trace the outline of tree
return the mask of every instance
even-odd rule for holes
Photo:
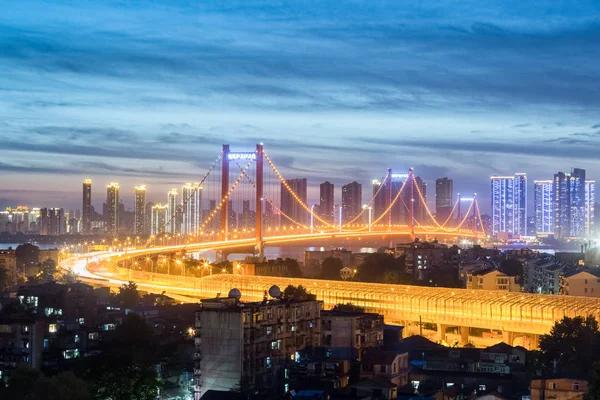
[[[338,304],[333,307],[332,311],[344,312],[355,313],[364,313],[365,311],[364,307],[357,306],[351,303],[346,303],[344,304]]]
[[[584,400],[596,400],[600,399],[600,362],[595,362],[591,371],[588,388],[588,391],[584,397]]]
[[[52,377],[46,377],[39,371],[23,365],[16,368],[10,375],[8,387],[0,391],[0,397],[10,399],[41,400],[91,400],[91,396],[86,382],[78,378],[71,372],[64,372]]]
[[[119,289],[119,293],[117,294],[116,299],[120,302],[126,307],[134,307],[138,305],[140,300],[140,295],[137,288],[137,283],[130,281],[126,284],[122,284]]]
[[[501,261],[500,266],[500,270],[504,273],[509,276],[516,276],[517,282],[522,282],[523,270],[523,263],[517,259],[511,258],[513,259],[505,259]]]
[[[60,284],[71,284],[79,282],[79,277],[76,273],[71,270],[66,270],[59,274],[58,280]]]
[[[5,268],[1,267],[0,268],[0,291],[4,290],[7,287],[12,283],[9,276],[8,272]]]
[[[321,272],[320,279],[339,280],[340,278],[340,270],[344,267],[341,259],[333,257],[328,257],[324,259],[321,265]]]
[[[36,246],[29,243],[25,243],[17,247],[15,251],[15,255],[17,260],[17,266],[21,269],[23,273],[26,273],[28,268],[35,266],[39,259],[40,249]]]
[[[301,278],[303,275],[298,262],[296,259],[290,258],[288,257],[284,259],[278,258],[277,260],[278,264],[279,262],[287,266],[288,273],[290,277],[294,277]]]
[[[36,277],[42,280],[50,280],[54,279],[58,272],[57,263],[52,259],[49,258],[38,264],[38,269],[39,271]]]
[[[282,296],[283,299],[292,300],[297,300],[301,301],[306,300],[315,300],[316,296],[308,292],[307,289],[300,285],[296,287],[292,285],[288,285],[284,290]]]
[[[586,318],[579,316],[573,318],[567,317],[556,323],[548,335],[543,335],[540,339],[540,360],[544,373],[567,373],[573,376],[589,377],[590,372],[595,362],[600,361],[600,332],[598,323],[594,317],[590,315]]]
[[[385,275],[386,270],[404,271],[404,263],[403,259],[395,259],[393,255],[385,253],[372,253],[365,257],[364,262],[358,267],[358,277],[360,281],[367,282],[382,282]]]
[[[156,366],[158,362],[157,349],[152,330],[141,317],[130,313],[116,329],[111,340],[103,344],[103,354],[89,361],[90,365],[88,375],[93,382],[92,387],[95,399],[102,400],[108,399],[115,400],[123,400],[127,399],[140,400],[155,399],[161,384],[157,375]]]

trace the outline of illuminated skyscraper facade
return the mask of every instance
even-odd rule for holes
[[[448,220],[452,211],[453,207],[453,202],[454,198],[453,191],[453,180],[446,177],[436,179],[436,215],[437,221],[441,224]]]
[[[281,186],[281,212],[285,214],[297,223],[302,224],[308,224],[308,212],[295,200],[293,196],[282,183]],[[306,177],[301,179],[292,179],[286,180],[287,185],[291,188],[301,202],[307,205],[307,181]],[[286,218],[282,216],[280,221],[284,225],[294,224]]]
[[[40,234],[45,235],[56,236],[65,234],[66,230],[66,223],[65,218],[64,209],[60,208],[42,208],[40,211]]]
[[[166,231],[170,233],[180,233],[180,226],[178,226],[177,209],[178,205],[177,200],[178,194],[177,189],[172,189],[168,194],[168,199],[167,204],[168,208],[168,212],[167,216],[168,226]]]
[[[192,184],[187,182],[182,189],[182,226],[181,230],[184,235],[195,235],[198,231],[202,222],[201,217],[202,191],[202,187],[200,187],[199,183]]]
[[[595,217],[595,207],[596,203],[595,192],[595,181],[591,180],[586,180],[585,183],[585,235],[588,237],[595,234],[596,230],[595,226],[596,222]]]
[[[134,219],[134,233],[137,235],[141,235],[146,234],[146,228],[145,226],[146,222],[146,185],[135,187]]]
[[[492,220],[492,234],[495,236],[501,233],[523,236],[527,235],[527,178],[525,173],[519,173],[514,176],[495,176],[491,177],[491,198]]]
[[[168,212],[169,208],[168,205],[158,204],[152,206],[151,230],[151,234],[156,235],[165,232],[166,224],[168,220]]]
[[[539,235],[546,235],[554,233],[554,216],[553,193],[552,189],[553,185],[553,180],[536,180],[534,183],[534,202],[535,224],[536,233]]]
[[[586,235],[586,214],[589,213],[586,209],[586,174],[585,170],[577,168],[573,168],[570,173],[559,172],[554,175],[553,184],[554,224],[554,229],[555,237],[562,239],[572,237],[582,237]],[[588,196],[595,198],[595,193],[591,193]],[[590,187],[595,192],[595,185]],[[593,217],[590,216],[590,224]]]
[[[105,230],[106,234],[113,236],[118,236],[119,220],[119,184],[114,182],[107,186],[106,206],[105,225]]]
[[[342,186],[342,223],[346,223],[350,221],[355,217],[361,212],[362,204],[362,185],[355,181]],[[356,222],[362,222],[361,220]]]
[[[91,234],[91,185],[92,183],[90,179],[83,180],[83,190],[82,213],[82,234]]]
[[[333,223],[334,217],[334,184],[327,181],[320,184],[320,200],[319,207],[320,217],[329,223]]]

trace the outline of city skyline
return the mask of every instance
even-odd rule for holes
[[[385,9],[314,4],[310,14],[303,8],[290,6],[273,9],[258,1],[246,6],[232,5],[226,12],[209,5],[186,6],[164,2],[162,12],[163,36],[155,35],[155,11],[149,2],[122,8],[110,3],[72,6],[68,3],[21,2],[0,18],[3,74],[0,83],[6,95],[0,101],[0,129],[4,135],[0,208],[26,198],[53,200],[70,208],[78,204],[80,179],[87,177],[99,182],[119,181],[123,187],[135,187],[142,181],[159,193],[200,177],[213,160],[212,148],[226,141],[246,149],[260,139],[272,153],[286,178],[305,177],[315,184],[329,180],[337,187],[349,183],[338,176],[350,176],[365,185],[377,170],[405,171],[411,166],[428,183],[446,175],[454,180],[454,192],[480,192],[482,207],[487,207],[488,176],[525,171],[532,180],[550,179],[549,174],[575,166],[585,169],[591,177],[600,175],[600,166],[595,153],[600,124],[595,115],[598,100],[593,89],[597,81],[594,15],[598,4],[582,1],[577,8],[546,5],[543,19],[538,18],[539,5],[522,3],[517,11],[503,5],[491,7],[472,3],[454,4],[441,2],[416,8]],[[91,17],[84,22],[69,16],[83,12]],[[317,189],[311,184],[308,197],[313,198]],[[365,20],[379,20],[378,26],[365,24]],[[295,21],[287,25],[275,21],[282,19]],[[202,27],[190,22],[198,17]],[[271,48],[288,49],[275,54]]]

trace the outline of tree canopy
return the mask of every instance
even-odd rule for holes
[[[39,371],[23,365],[16,368],[10,375],[8,387],[4,388],[0,388],[0,397],[10,399],[41,400],[90,400],[92,399],[86,382],[78,378],[71,372],[64,372],[52,377],[48,377],[44,375]]]
[[[39,271],[36,278],[43,280],[53,280],[58,274],[58,268],[56,262],[52,259],[49,258],[38,264],[38,269]]]
[[[404,258],[395,258],[393,255],[385,253],[373,253],[366,256],[364,262],[358,267],[358,280],[366,282],[383,282],[386,271],[391,270],[404,271]]]
[[[17,266],[23,270],[28,267],[36,265],[39,259],[40,250],[39,247],[29,243],[18,245],[15,251],[15,255],[17,260]]]
[[[345,312],[364,313],[365,311],[364,307],[357,306],[351,303],[347,303],[343,304],[338,304],[333,307],[332,311]]]
[[[600,332],[597,320],[592,315],[585,317],[578,316],[573,318],[567,317],[556,323],[548,335],[543,335],[540,339],[540,350],[539,354],[542,370],[546,373],[565,373],[571,376],[580,376],[584,378],[588,378],[595,362],[600,361]]]
[[[119,289],[119,293],[116,295],[116,299],[120,302],[126,307],[134,307],[138,305],[140,300],[140,295],[138,291],[137,285],[134,281],[130,281],[126,284],[122,284]]]
[[[338,280],[341,278],[340,274],[340,270],[344,267],[341,259],[333,257],[328,257],[324,259],[321,265],[321,272],[320,277],[321,279]]]
[[[295,300],[312,300],[317,299],[315,295],[310,293],[307,289],[300,285],[296,287],[292,285],[288,285],[284,290],[282,294],[282,299]]]

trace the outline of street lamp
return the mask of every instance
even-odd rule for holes
[[[184,263],[182,269],[183,274],[184,278],[186,274],[185,273],[185,265]],[[182,265],[182,261],[179,259],[175,261],[177,262],[176,263],[180,266]]]

